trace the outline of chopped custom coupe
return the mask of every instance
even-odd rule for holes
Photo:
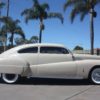
[[[73,54],[67,49],[62,45],[56,44],[25,44],[27,45],[22,45],[11,49],[6,51],[0,55],[0,69],[1,77],[3,81],[10,84],[14,83],[18,81],[19,77],[33,77],[50,78],[55,78],[74,79],[88,79],[95,84],[100,84],[100,56],[84,55],[77,54]]]

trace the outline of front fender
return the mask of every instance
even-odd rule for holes
[[[77,67],[77,75],[80,76],[81,76],[86,79],[87,77],[88,79],[88,76],[92,68],[94,68],[96,66],[100,66],[100,60],[79,60],[81,61],[76,61]]]

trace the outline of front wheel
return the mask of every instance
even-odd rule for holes
[[[5,83],[12,84],[17,82],[19,78],[19,75],[17,74],[7,74],[3,73],[2,75],[2,79]]]
[[[100,68],[97,68],[93,69],[90,75],[90,78],[93,83],[96,84],[100,85]]]

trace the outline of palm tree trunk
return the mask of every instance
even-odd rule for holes
[[[12,32],[11,41],[11,47],[13,47],[14,35]]]
[[[7,18],[9,15],[9,8],[10,0],[7,0]]]
[[[94,9],[91,9],[90,14],[90,36],[91,48],[91,55],[95,54],[94,53],[94,18],[93,17]]]
[[[43,20],[41,18],[40,23],[40,30],[39,39],[39,43],[43,42],[42,41],[42,36],[43,24]]]
[[[4,40],[3,43],[3,51],[6,51],[6,44]]]
[[[0,19],[1,17],[1,8],[0,10]],[[0,30],[1,28],[1,21],[0,23]],[[1,0],[0,0],[0,2],[1,4]]]
[[[42,35],[42,29],[40,29],[39,39],[39,43],[41,43]]]

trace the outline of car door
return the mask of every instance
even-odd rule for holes
[[[20,57],[25,60],[25,61],[31,65],[37,65],[38,57],[38,47],[25,47],[27,48],[22,48],[22,49],[18,51]]]
[[[40,51],[38,64],[43,64],[52,63],[63,62],[72,61],[73,60],[72,56],[67,49],[66,49],[62,47],[49,47],[45,46],[47,47],[43,46],[45,47],[40,47]]]
[[[38,47],[26,47],[18,51],[20,57],[28,63],[30,67],[30,68],[29,72],[31,73],[27,73],[31,76],[36,76],[37,71],[38,57]]]
[[[73,60],[72,56],[65,48],[59,47],[40,47],[40,52],[38,60],[37,72],[37,76],[39,77],[43,77],[58,78],[66,78],[71,77],[69,78],[74,77],[76,76],[76,72],[77,68],[76,70],[76,65]]]

